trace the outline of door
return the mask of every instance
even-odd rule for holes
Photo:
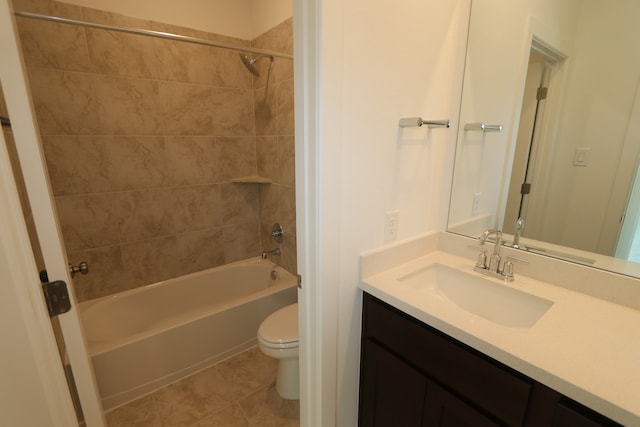
[[[425,414],[425,402],[427,391],[427,378],[421,373],[372,340],[368,340],[363,352],[361,380],[360,415],[359,425],[363,427],[412,426],[419,427],[423,425]]]
[[[67,267],[67,261],[59,226],[40,145],[39,136],[26,79],[9,0],[0,0],[0,83],[4,89],[4,93],[9,113],[12,119],[12,129],[16,144],[18,157],[24,177],[25,184],[44,261],[50,280],[62,280],[68,284],[72,306],[70,311],[58,317],[66,347],[67,355],[72,368],[87,427],[104,426],[105,422],[101,404],[79,319],[76,301]],[[36,282],[32,286],[40,286]]]
[[[513,165],[504,220],[504,229],[510,231],[515,229],[516,222],[520,218],[528,218],[527,209],[529,200],[527,196],[530,192],[534,179],[539,136],[536,131],[540,124],[539,119],[543,117],[544,101],[550,77],[550,65],[546,58],[532,50],[530,55],[519,125]]]

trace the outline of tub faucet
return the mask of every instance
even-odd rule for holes
[[[281,251],[278,247],[273,250],[264,252],[262,252],[261,256],[262,260],[267,259],[268,256],[273,256],[271,255],[279,256],[281,255]]]

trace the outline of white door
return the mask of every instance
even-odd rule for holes
[[[40,143],[37,127],[18,43],[16,27],[11,11],[10,0],[0,0],[0,78],[12,124],[12,128],[36,228],[48,274],[50,280],[62,280],[68,284],[72,306],[70,311],[58,317],[62,331],[87,427],[101,427],[105,425],[103,412],[83,334],[79,320],[76,301],[68,271],[66,254],[62,242],[61,235]]]

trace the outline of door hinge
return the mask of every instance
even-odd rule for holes
[[[302,278],[300,274],[296,274],[296,276],[297,284],[298,288],[302,288],[301,283],[302,285]]]
[[[543,100],[547,98],[548,88],[546,87],[539,87],[537,90],[536,100]]]
[[[50,317],[53,317],[68,312],[71,308],[71,303],[66,283],[63,281],[54,281],[52,282],[47,282],[42,284],[45,299]]]
[[[521,187],[521,191],[520,191],[522,195],[530,194],[531,188],[531,184],[529,183],[523,183]]]

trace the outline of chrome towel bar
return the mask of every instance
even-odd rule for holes
[[[504,129],[502,125],[491,125],[483,123],[467,123],[469,124],[465,124],[464,129],[465,131],[469,130],[472,131],[479,130],[485,132],[500,132]]]
[[[430,128],[434,128],[441,127],[450,128],[450,120],[424,120],[420,117],[412,117],[410,118],[403,118],[399,120],[399,127],[421,127],[422,125],[426,125]]]

